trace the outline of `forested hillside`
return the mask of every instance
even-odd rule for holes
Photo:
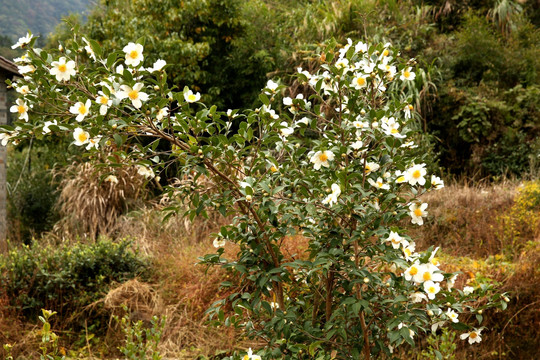
[[[85,11],[89,5],[95,2],[92,0],[73,0],[69,1],[59,0],[0,0],[0,35],[8,36],[14,41],[19,37],[25,34],[29,30],[36,34],[47,34],[51,32],[63,16],[73,13],[80,13]]]

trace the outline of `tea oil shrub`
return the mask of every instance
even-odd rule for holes
[[[172,164],[178,164],[177,180],[167,186],[168,197],[183,204],[163,209],[170,214],[179,212],[193,220],[197,215],[206,216],[209,209],[234,218],[211,239],[217,251],[200,258],[206,266],[221,266],[237,274],[244,286],[215,303],[208,312],[213,321],[243,330],[244,334],[262,344],[260,349],[237,352],[232,358],[337,359],[391,357],[394,349],[405,344],[414,345],[415,339],[435,327],[449,326],[460,332],[461,340],[474,344],[487,334],[481,324],[491,307],[505,308],[509,298],[488,284],[461,290],[454,287],[458,273],[443,273],[435,246],[422,251],[399,225],[401,219],[419,227],[429,220],[429,204],[422,201],[420,195],[445,187],[442,180],[429,172],[426,164],[429,154],[416,151],[415,110],[411,102],[418,70],[414,60],[405,60],[390,43],[372,44],[348,40],[344,46],[331,41],[312,56],[320,63],[315,73],[298,67],[296,77],[309,91],[286,97],[279,79],[270,79],[259,96],[260,106],[254,109],[224,111],[201,102],[202,94],[197,89],[185,87],[181,90],[167,87],[167,63],[160,59],[151,64],[145,62],[144,38],[125,44],[121,51],[104,52],[97,42],[75,36],[72,44],[56,52],[33,48],[33,38],[23,38],[19,45],[28,48],[28,63],[20,63],[22,70],[32,67],[15,86],[28,86],[28,94],[20,97],[12,109],[20,115],[17,124],[4,127],[1,136],[14,144],[41,130],[53,118],[58,122],[48,128],[73,140],[73,145],[93,152],[114,150],[115,167],[135,166],[146,181],[154,181]],[[285,256],[282,246],[285,237],[300,235],[309,243],[305,256]],[[44,103],[52,104],[55,113],[35,118],[27,105]],[[224,254],[229,243],[236,243],[237,255],[228,259]],[[170,151],[158,147],[159,141],[170,143]],[[83,64],[89,57],[95,65],[91,69]],[[482,306],[474,301],[482,297]]]

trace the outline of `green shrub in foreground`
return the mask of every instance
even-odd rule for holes
[[[61,317],[70,316],[101,297],[106,293],[110,284],[114,282],[122,282],[140,275],[144,275],[148,270],[146,261],[140,258],[136,251],[131,250],[129,241],[123,241],[116,243],[105,239],[93,244],[87,244],[65,245],[61,247],[48,246],[44,247],[33,245],[13,249],[7,255],[0,257],[0,267],[1,271],[0,284],[1,290],[15,309],[21,310],[23,315],[33,318],[39,314],[42,308],[55,309]]]

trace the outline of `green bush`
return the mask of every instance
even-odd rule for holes
[[[58,179],[54,178],[52,170],[57,166],[62,166],[66,164],[77,149],[68,149],[68,142],[55,137],[50,140],[43,142],[36,146],[33,139],[17,147],[8,148],[7,181],[8,201],[7,205],[9,223],[8,238],[15,243],[24,243],[29,244],[32,238],[52,229],[59,217],[56,207],[56,202],[58,195]]]
[[[5,256],[0,257],[0,268],[1,272],[0,283],[2,295],[6,296],[13,308],[21,311],[23,315],[29,318],[34,318],[39,315],[42,308],[53,309],[58,313],[60,318],[66,319],[78,312],[84,307],[98,300],[107,292],[110,285],[114,282],[121,282],[139,276],[144,276],[148,271],[148,265],[146,261],[138,256],[137,252],[132,250],[129,241],[123,241],[116,243],[106,240],[102,240],[92,244],[81,244],[58,246],[24,246],[13,249]]]

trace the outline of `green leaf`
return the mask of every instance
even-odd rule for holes
[[[269,106],[270,102],[266,94],[262,93],[259,96],[259,98],[264,105]]]
[[[115,62],[117,58],[117,54],[114,52],[113,52],[107,57],[106,66],[111,69],[112,69]]]
[[[89,41],[90,45],[96,56],[96,57],[101,58],[102,56],[102,49],[98,42],[94,40],[90,39]]]

